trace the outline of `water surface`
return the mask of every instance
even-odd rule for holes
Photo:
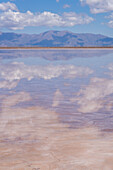
[[[52,170],[56,169],[60,170],[90,169],[94,170],[107,169],[112,170],[113,166],[113,103],[113,49],[107,49],[81,50],[83,49],[70,50],[64,49],[66,50],[0,50],[0,156],[0,165],[1,169],[30,169],[37,168],[45,170],[48,169]]]

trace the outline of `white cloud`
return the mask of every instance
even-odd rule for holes
[[[7,11],[6,11],[2,13],[0,13],[0,28],[6,28],[14,30],[20,29],[24,29],[25,26],[30,26],[30,23],[32,27],[33,22],[35,23],[35,19],[34,21],[31,19],[33,19],[33,14],[29,11],[28,11],[25,13],[15,12],[11,10]]]
[[[108,22],[108,26],[112,28],[113,28],[113,13],[110,13],[112,14],[107,17],[108,18],[111,20]]]
[[[46,80],[53,79],[51,78],[56,78],[60,76],[63,76],[65,78],[74,78],[82,76],[86,76],[93,73],[93,72],[90,68],[86,67],[77,67],[73,65],[63,65],[65,66],[60,65],[54,66],[55,65],[39,66],[28,66],[23,63],[11,63],[13,64],[5,65],[1,65],[0,68],[0,78],[4,80],[2,81],[8,81],[10,83],[14,81],[18,81],[24,78],[27,78],[25,79],[30,80],[34,78],[42,78]],[[4,88],[8,87],[7,86],[7,83],[4,82]],[[14,82],[14,86],[9,84],[11,88],[15,87],[15,83]],[[3,84],[2,82],[1,88],[3,88]]]
[[[112,20],[108,22],[108,26],[112,28],[113,28],[113,20]]]
[[[111,11],[113,11],[113,0],[80,0],[81,2],[86,4],[89,5],[91,12],[96,14],[97,13],[101,13]]]
[[[90,84],[83,89],[82,88],[78,94],[79,95],[75,97],[77,98],[71,100],[71,101],[76,102],[78,103],[79,107],[78,111],[84,113],[96,112],[100,109],[104,108],[104,110],[109,110],[110,108],[109,106],[111,105],[112,108],[113,101],[111,104],[111,99],[105,97],[109,97],[109,95],[113,94],[113,81],[111,78],[110,80],[108,79],[94,77],[94,78],[91,79]],[[106,101],[107,103],[105,106]]]
[[[0,88],[4,88],[11,89],[16,87],[18,83],[18,81],[11,81],[13,82],[5,81],[0,81]]]
[[[11,10],[18,11],[18,9],[14,3],[9,3],[11,2],[3,3],[5,2],[1,3],[0,4],[0,10],[5,11],[9,10],[10,9]]]
[[[63,102],[63,97],[64,99],[63,95],[59,89],[58,88],[54,94],[53,100],[52,107],[58,107],[58,106],[61,102],[62,100]]]
[[[70,8],[70,5],[66,4],[62,7],[65,8]]]
[[[88,16],[89,15],[83,14],[77,14],[73,12],[67,13],[65,12],[62,17],[62,20],[64,20],[64,26],[72,26],[82,24],[87,24],[93,21],[93,18]]]
[[[56,0],[56,2],[59,2],[59,0]]]
[[[23,29],[28,26],[47,26],[52,27],[56,26],[61,27],[69,27],[74,26],[80,24],[87,24],[93,21],[93,18],[88,16],[89,15],[77,14],[73,12],[68,13],[64,13],[61,15],[59,15],[54,13],[43,11],[45,12],[39,13],[33,13],[29,11],[25,12],[27,13],[22,13],[18,11],[13,11],[17,9],[17,8],[14,3],[9,3],[12,4],[12,7],[9,7],[5,8],[4,6],[4,11],[0,13],[0,28],[7,28],[12,30]]]
[[[15,105],[21,102],[30,101],[31,99],[30,95],[28,93],[24,92],[21,92],[17,93],[13,95],[7,96],[4,100],[2,104],[3,108],[6,109],[5,106],[8,107],[14,106]]]

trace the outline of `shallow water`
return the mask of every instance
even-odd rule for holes
[[[77,50],[64,50],[0,50],[0,169],[23,169],[64,170],[88,169],[95,170],[113,170],[113,88],[113,49]]]

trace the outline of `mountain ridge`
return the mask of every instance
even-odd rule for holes
[[[51,30],[38,34],[22,34],[10,32],[4,33],[0,32],[0,47],[113,47],[113,39],[112,37],[104,36],[106,35],[87,33],[75,33],[68,31],[61,31]]]

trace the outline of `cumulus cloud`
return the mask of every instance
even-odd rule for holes
[[[63,97],[64,99],[63,95],[59,89],[57,89],[55,93],[53,98],[53,102],[52,107],[57,107],[61,102],[62,100],[63,102]]]
[[[65,22],[64,26],[72,26],[82,24],[87,24],[93,21],[94,19],[93,18],[88,16],[89,15],[83,14],[77,14],[73,12],[67,13],[66,12],[63,14],[63,18],[61,18],[65,21],[64,24]]]
[[[5,11],[9,10],[9,9],[14,11],[18,11],[18,9],[14,3],[9,3],[11,2],[3,3],[5,2],[1,3],[0,4],[0,10]]]
[[[0,78],[4,80],[3,81],[7,81],[11,83],[11,82],[16,81],[18,81],[24,78],[25,78],[30,81],[31,79],[36,78],[41,78],[45,80],[49,80],[53,78],[58,78],[56,77],[63,76],[65,78],[74,78],[82,76],[86,76],[93,73],[93,72],[90,68],[86,67],[77,67],[73,65],[61,65],[53,66],[55,65],[39,66],[28,66],[23,63],[18,63],[17,62],[7,65],[1,65],[0,68]],[[5,87],[7,87],[7,83],[5,82],[4,83]],[[1,88],[3,88],[3,84],[2,83]],[[15,84],[14,82],[14,86],[15,88]],[[14,87],[12,86],[10,85],[10,87]]]
[[[18,81],[8,82],[10,81],[0,81],[0,88],[4,88],[11,89],[16,87],[18,83]]]
[[[33,14],[29,11],[28,11],[25,13],[15,12],[11,10],[7,10],[9,11],[6,11],[2,13],[0,13],[0,28],[7,28],[12,30],[23,29],[24,29],[25,26],[30,26],[30,23],[32,27],[33,21],[35,24],[35,20],[31,20],[34,18],[32,18]]]
[[[91,12],[96,14],[97,13],[101,13],[111,11],[113,11],[113,0],[80,0],[81,2],[86,4],[89,5]]]
[[[7,28],[12,30],[23,29],[28,26],[47,26],[52,27],[56,26],[61,27],[69,27],[74,26],[80,24],[87,24],[93,21],[93,18],[88,16],[89,15],[77,14],[73,12],[68,13],[64,13],[61,15],[60,15],[50,12],[45,11],[41,13],[33,13],[29,11],[25,12],[27,13],[22,13],[18,11],[17,12],[17,7],[12,3],[8,3],[11,4],[10,7],[7,5],[9,7],[1,7],[2,11],[4,8],[4,11],[0,13],[0,28]]]
[[[91,79],[89,85],[88,85],[80,90],[77,94],[76,97],[71,99],[71,102],[73,102],[77,103],[79,107],[78,106],[78,111],[83,113],[87,113],[96,112],[100,110],[101,109],[105,109],[103,110],[110,111],[112,109],[113,105],[113,79],[100,78],[94,77],[92,78]],[[112,63],[110,64],[109,64],[107,68],[111,71],[106,73],[113,77],[113,63]]]
[[[70,5],[68,4],[66,4],[62,7],[65,8],[70,8]]]
[[[94,78],[91,79],[90,84],[83,89],[80,90],[77,97],[76,96],[75,101],[73,98],[73,102],[77,101],[76,102],[78,103],[79,107],[78,111],[84,113],[96,112],[103,108],[106,110],[110,110],[109,109],[110,104],[112,108],[111,98],[110,99],[108,98],[106,100],[106,97],[108,97],[112,94],[113,94],[113,81],[111,78],[110,80],[108,79],[94,77]],[[105,105],[106,103],[107,101],[107,105]]]
[[[17,93],[13,95],[8,96],[4,99],[2,105],[4,110],[5,108],[6,110],[5,106],[8,107],[10,107],[22,102],[29,101],[31,100],[31,98],[29,94],[25,92],[21,92]]]
[[[112,28],[113,28],[113,20],[112,20],[108,22],[108,26]]]
[[[111,20],[108,22],[108,26],[112,28],[113,28],[113,13],[110,13],[112,14],[107,17],[108,18]]]

